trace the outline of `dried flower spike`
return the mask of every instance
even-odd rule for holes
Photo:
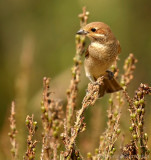
[[[79,133],[79,132],[83,131],[83,128],[85,128],[85,124],[83,123],[84,119],[84,115],[83,117],[84,112],[90,105],[94,105],[97,99],[98,99],[100,86],[104,84],[103,83],[104,77],[103,76],[97,79],[96,84],[89,83],[88,86],[87,93],[83,100],[81,109],[78,111],[77,111],[75,124],[73,128],[72,129],[71,136],[69,137],[68,135],[68,141],[65,141],[65,144],[66,150],[64,154],[65,158],[67,159],[71,159],[71,157],[74,153],[75,149],[75,141]]]
[[[66,134],[70,134],[71,130],[71,126],[72,120],[71,122],[73,115],[76,103],[76,101],[78,90],[78,86],[80,79],[80,68],[82,60],[82,55],[85,49],[85,36],[80,35],[76,35],[75,42],[76,40],[76,53],[74,59],[73,57],[74,63],[74,64],[71,70],[72,70],[72,80],[71,78],[69,89],[67,91],[67,98],[66,115]],[[86,25],[88,17],[88,14],[85,7],[83,9],[83,13],[79,15],[80,21],[80,27],[84,27],[82,26]]]
[[[62,126],[62,113],[63,115],[62,105],[60,102],[56,101],[49,96],[51,96],[50,87],[49,88],[50,83],[50,79],[45,77],[44,76],[43,83],[43,88],[44,86],[43,93],[43,99],[41,103],[41,107],[42,115],[41,115],[43,127],[43,135],[42,133],[43,139],[42,146],[41,159],[44,160],[48,160],[52,158],[52,159],[56,160],[57,158],[58,153],[58,149],[60,145],[59,136],[60,138],[60,130]]]
[[[28,130],[27,145],[27,149],[25,157],[24,155],[24,160],[34,160],[35,158],[36,146],[37,142],[35,139],[33,142],[33,137],[37,128],[37,122],[35,121],[33,121],[33,116],[34,118],[33,114],[31,117],[29,116],[26,117],[26,125]]]
[[[13,147],[11,149],[12,159],[15,160],[17,159],[18,151],[18,145],[16,139],[16,135],[18,132],[16,128],[15,112],[15,102],[13,101],[11,105],[11,112],[9,120],[10,120],[10,132],[8,134],[10,138],[11,147]]]
[[[132,127],[130,127],[130,130],[132,135],[133,147],[136,151],[134,155],[133,153],[133,156],[137,157],[138,160],[146,160],[148,155],[149,155],[149,150],[147,145],[148,139],[145,135],[147,135],[147,133],[144,133],[144,122],[145,106],[145,102],[144,100],[146,95],[150,94],[151,92],[151,87],[147,86],[149,85],[143,84],[141,83],[139,88],[138,89],[135,93],[135,95],[133,99],[131,99],[126,93],[126,97],[130,107],[128,109],[130,113]],[[131,156],[131,154],[127,155],[130,156]],[[122,151],[124,152],[123,154],[126,152]]]

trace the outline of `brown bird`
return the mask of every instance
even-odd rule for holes
[[[93,22],[88,24],[78,31],[77,34],[84,35],[86,35],[91,41],[91,42],[85,54],[85,60],[84,64],[86,75],[92,83],[95,83],[98,77],[103,76],[107,78],[104,78],[104,85],[100,87],[100,97],[102,97],[105,93],[112,93],[117,91],[122,90],[122,88],[116,80],[115,81],[114,74],[110,71],[108,70],[110,67],[115,61],[117,57],[121,50],[119,42],[115,37],[111,30],[109,26],[102,22]]]

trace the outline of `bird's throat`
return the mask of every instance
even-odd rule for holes
[[[99,42],[94,41],[96,42],[91,42],[90,46],[96,49],[104,50],[106,47],[106,45]]]

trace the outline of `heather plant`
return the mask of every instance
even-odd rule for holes
[[[50,87],[51,79],[46,77],[43,78],[43,91],[41,105],[41,121],[42,123],[41,140],[36,140],[34,136],[36,132],[38,124],[33,120],[34,116],[27,116],[26,120],[25,120],[28,132],[27,141],[27,150],[23,157],[26,160],[34,160],[36,156],[36,146],[39,142],[41,146],[41,153],[39,158],[42,160],[58,160],[56,159],[65,160],[78,160],[82,159],[95,160],[125,159],[134,160],[149,160],[149,154],[148,139],[149,137],[144,130],[145,119],[144,119],[146,107],[145,102],[145,96],[151,94],[151,87],[141,83],[138,89],[137,89],[133,98],[129,97],[128,88],[130,83],[133,79],[133,74],[136,67],[135,66],[137,61],[132,52],[125,61],[121,76],[119,73],[119,69],[117,65],[118,61],[111,67],[112,72],[114,72],[114,76],[120,81],[123,91],[117,92],[110,95],[109,104],[107,111],[107,125],[105,131],[100,135],[99,146],[95,150],[95,154],[88,152],[86,156],[81,154],[81,152],[76,142],[79,135],[86,130],[85,113],[87,109],[95,104],[99,97],[99,91],[100,87],[103,83],[104,77],[99,77],[95,83],[89,83],[80,107],[77,107],[78,90],[80,79],[82,57],[85,50],[85,36],[81,35],[76,35],[75,39],[76,43],[76,53],[73,59],[74,63],[71,70],[72,74],[71,80],[66,94],[67,100],[67,105],[56,99],[52,98],[52,94],[58,94],[53,92]],[[131,134],[131,138],[128,144],[115,145],[121,133],[120,120],[123,114],[122,111],[123,106],[126,107],[130,114],[129,119],[131,126],[128,128]],[[16,138],[18,132],[17,130],[15,116],[15,103],[12,101],[10,120],[10,130],[9,134],[11,146],[12,159],[17,160],[19,148]],[[86,25],[89,14],[84,7],[83,9],[83,13],[79,15],[80,21],[80,27]],[[116,151],[120,148],[121,152]]]

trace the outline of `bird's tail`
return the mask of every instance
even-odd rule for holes
[[[110,79],[104,79],[104,84],[100,86],[100,88],[99,97],[103,97],[105,93],[111,93],[116,92],[124,89],[120,86],[120,84],[115,80],[117,79],[114,78]]]

